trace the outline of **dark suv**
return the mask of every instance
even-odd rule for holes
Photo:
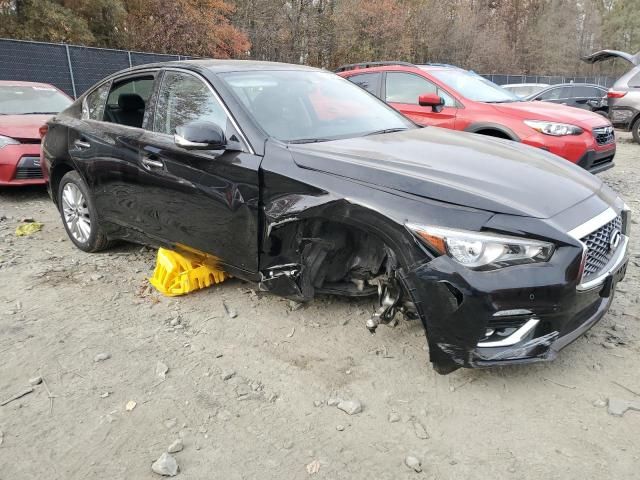
[[[420,128],[374,96],[334,74],[311,68],[277,63],[204,60],[142,66],[112,75],[94,87],[50,122],[43,143],[43,167],[49,179],[49,187],[71,241],[84,252],[107,249],[113,240],[124,240],[217,256],[226,271],[238,278],[259,283],[261,289],[298,301],[310,301],[315,295],[378,296],[379,306],[365,325],[372,332],[401,313],[424,324],[434,367],[443,374],[459,368],[548,360],[599,320],[610,307],[617,282],[624,276],[627,259],[629,212],[622,200],[596,177],[545,151],[503,140],[436,128]]]

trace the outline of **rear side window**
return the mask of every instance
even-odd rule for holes
[[[174,134],[177,127],[197,120],[212,122],[220,126],[223,130],[227,130],[227,116],[222,106],[208,87],[199,79],[192,75],[169,71],[164,76],[157,101],[154,129],[157,133]]]
[[[553,88],[542,94],[537,98],[540,100],[554,100],[565,99],[570,98],[571,94],[571,87],[560,87],[556,88]]]
[[[104,114],[105,104],[109,91],[110,84],[109,82],[97,88],[85,97],[82,107],[82,119],[102,120]]]
[[[573,96],[580,98],[601,98],[607,94],[594,87],[583,86],[574,87],[574,91]]]
[[[397,72],[388,72],[386,75],[386,102],[410,104],[418,105],[418,100],[421,95],[429,93],[435,93],[444,98],[446,107],[455,107],[456,104],[454,99],[444,91],[438,88],[438,86],[424,78],[416,75]]]
[[[628,86],[632,88],[640,88],[640,70],[632,77],[631,77],[628,83]]]
[[[371,93],[377,96],[379,96],[382,73],[370,73],[368,74],[361,74],[355,75],[348,77],[348,80],[352,82]]]
[[[144,76],[126,79],[113,84],[108,96],[103,119],[107,122],[139,128],[142,128],[147,104],[153,89],[154,75]]]

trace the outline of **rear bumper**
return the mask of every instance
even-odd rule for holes
[[[616,151],[615,146],[613,149],[605,151],[599,151],[591,150],[586,152],[576,164],[594,174],[610,169],[615,165],[613,161]]]
[[[614,106],[610,108],[610,119],[614,127],[621,129],[625,131],[630,131],[632,127],[634,121],[640,114],[640,110],[630,107],[621,106],[619,107]]]
[[[18,145],[8,145],[0,150],[0,186],[15,186],[38,185],[44,185],[46,181],[43,176],[40,166],[40,144],[20,144]]]

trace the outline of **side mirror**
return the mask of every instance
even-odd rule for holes
[[[439,96],[435,93],[424,94],[419,96],[418,102],[420,106],[428,107],[428,106],[432,107],[432,111],[438,113],[442,110],[445,102],[443,98]]]
[[[176,145],[189,150],[222,150],[226,149],[227,143],[224,132],[220,126],[215,123],[206,121],[194,121],[176,128],[176,132],[174,136],[174,141]]]

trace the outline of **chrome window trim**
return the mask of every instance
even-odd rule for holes
[[[577,240],[581,241],[581,239],[599,229],[617,217],[619,215],[610,207],[604,211],[591,219],[568,232],[569,235]]]
[[[536,318],[532,318],[509,336],[501,340],[496,341],[480,342],[476,345],[480,348],[486,348],[505,347],[515,345],[524,339],[538,324],[540,320]]]
[[[226,105],[207,79],[199,73],[186,69],[174,67],[166,67],[161,70],[166,71],[173,71],[194,76],[204,83],[211,92],[216,100],[217,100],[230,120],[234,128],[240,136],[243,144],[251,155],[255,155],[255,151],[237,122],[229,110]],[[160,88],[161,89],[164,82],[164,77]],[[160,133],[162,132],[157,132],[150,130],[154,133]],[[158,93],[159,95],[160,89]]]

